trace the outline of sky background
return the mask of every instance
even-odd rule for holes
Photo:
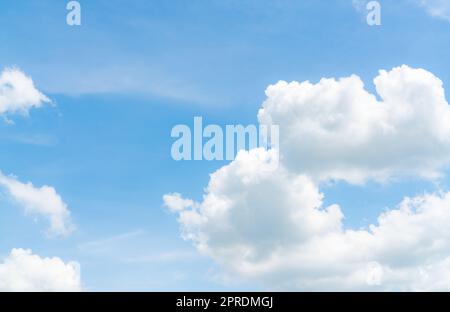
[[[380,69],[389,69],[403,64],[427,69],[441,79],[447,89],[450,82],[450,21],[434,17],[412,0],[382,1],[382,26],[374,27],[367,26],[365,13],[357,10],[351,0],[290,0],[130,1],[110,0],[82,1],[82,26],[72,28],[66,24],[66,0],[20,0],[0,2],[0,68],[16,67],[32,77],[36,87],[51,99],[52,105],[31,112],[29,116],[13,116],[14,125],[0,120],[0,169],[5,174],[13,174],[38,186],[52,185],[69,206],[76,229],[68,238],[49,238],[44,235],[46,223],[34,218],[25,218],[23,210],[0,194],[0,259],[14,248],[29,248],[41,256],[55,256],[80,263],[84,289],[90,290],[260,290],[266,287],[254,281],[225,279],[221,268],[210,259],[200,255],[192,245],[181,238],[177,219],[163,207],[162,195],[176,191],[199,201],[212,173],[226,162],[175,162],[170,155],[172,126],[179,124],[192,124],[194,116],[202,116],[205,124],[249,124],[257,122],[256,114],[265,98],[265,87],[280,80],[317,82],[321,77],[340,77],[357,74],[365,81],[367,90],[373,91],[372,80]],[[362,186],[351,186],[343,182],[322,186],[327,203],[338,203],[344,208],[346,227],[357,229],[375,221],[380,212],[399,203],[402,198],[441,188],[448,189],[449,179],[444,179],[438,184],[409,178],[386,185],[373,183]]]

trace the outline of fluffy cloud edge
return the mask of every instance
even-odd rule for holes
[[[18,248],[12,250],[8,256],[0,261],[0,291],[9,292],[78,292],[82,290],[80,275],[80,266],[77,262],[71,261],[66,263],[61,259],[57,257],[47,258],[43,258],[37,255],[33,254],[31,250]]]
[[[0,115],[22,114],[27,116],[31,109],[40,107],[46,103],[51,103],[50,99],[36,88],[32,79],[20,70],[16,68],[5,68],[0,74]]]
[[[49,224],[47,234],[50,236],[67,236],[76,228],[71,221],[70,212],[67,205],[53,187],[45,185],[41,187],[35,187],[31,182],[25,183],[20,182],[16,177],[4,175],[0,170],[0,189],[3,189],[6,195],[25,209],[25,213],[34,216],[41,216],[48,220]]]

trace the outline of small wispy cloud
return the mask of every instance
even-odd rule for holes
[[[368,1],[366,0],[352,0],[352,4],[356,11],[361,12],[363,12],[365,9]]]
[[[190,251],[184,251],[174,250],[176,251],[171,251],[156,253],[154,254],[127,258],[122,261],[129,263],[154,263],[165,262],[163,263],[178,261],[184,261],[196,259],[201,256],[198,252]]]
[[[0,133],[0,140],[12,143],[24,145],[40,146],[44,147],[48,147],[55,146],[59,141],[53,136],[42,134],[18,134],[4,133]]]
[[[135,230],[101,239],[89,241],[78,245],[78,249],[83,252],[88,253],[100,253],[109,251],[116,246],[125,242],[133,238],[144,235],[146,232],[140,229]]]
[[[71,221],[70,212],[67,205],[53,187],[45,185],[41,187],[35,187],[31,182],[25,183],[21,182],[14,176],[6,176],[0,170],[0,190],[4,192],[13,202],[15,202],[24,208],[26,213],[33,216],[42,216],[48,220],[49,224],[48,234],[51,236],[65,236],[71,233],[75,228]]]
[[[420,6],[424,8],[428,14],[434,17],[450,21],[450,1],[448,0],[415,0],[416,3]]]

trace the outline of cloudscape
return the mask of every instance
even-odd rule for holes
[[[450,58],[450,2],[441,0],[233,1],[153,1],[133,0],[126,4],[120,0],[74,1],[2,1],[0,5],[0,251],[0,291],[71,291],[450,291]]]

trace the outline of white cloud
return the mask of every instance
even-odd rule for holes
[[[163,199],[172,212],[177,212],[182,211],[187,208],[193,206],[194,202],[190,200],[183,199],[179,193],[174,193],[172,194],[168,194],[163,196]]]
[[[74,228],[70,220],[70,212],[67,206],[63,201],[60,195],[56,192],[54,188],[46,185],[39,188],[34,187],[32,183],[23,183],[19,181],[14,177],[6,176],[0,172],[0,188],[3,188],[6,192],[6,194],[19,204],[24,207],[26,213],[32,215],[39,215],[48,219],[50,224],[48,232],[51,235],[68,235]]]
[[[81,291],[80,273],[79,264],[75,262],[64,263],[60,258],[43,258],[32,254],[32,250],[13,249],[8,257],[0,261],[0,291]],[[42,216],[48,219],[50,224],[48,232],[51,235],[66,235],[74,229],[70,221],[70,212],[58,193],[50,186],[35,187],[30,183],[23,183],[11,176],[5,176],[0,170],[0,189],[13,200],[22,206],[27,214]],[[38,108],[50,100],[35,88],[32,79],[17,69],[6,69],[0,75],[0,115],[5,115],[17,113],[27,115],[32,108]]]
[[[369,1],[370,0],[352,0],[352,4],[356,11],[361,12],[367,12],[366,10],[366,6]]]
[[[66,291],[81,291],[80,271],[78,262],[71,262],[65,263],[59,258],[42,258],[33,254],[31,250],[17,249],[13,249],[8,257],[5,258],[0,264],[0,291],[23,291],[27,292]]]
[[[19,70],[15,69],[5,69],[0,75],[0,115],[18,113],[27,115],[30,109],[40,107],[45,103],[50,101],[46,96],[36,89],[32,80],[32,79]]]
[[[280,128],[280,151],[285,165],[291,170],[309,175],[318,180],[339,179],[354,183],[361,183],[368,179],[385,180],[395,176],[414,175],[422,177],[433,178],[440,175],[442,168],[450,164],[450,108],[446,100],[442,81],[429,72],[422,69],[413,69],[405,65],[389,71],[382,70],[374,81],[380,100],[364,89],[364,84],[357,75],[339,79],[323,79],[315,85],[309,81],[289,83],[282,81],[268,87],[266,91],[267,98],[258,114],[261,124],[278,124]]]
[[[263,150],[253,150],[249,152],[241,152],[235,161],[212,174],[203,201],[180,209],[178,204],[175,208],[170,205],[182,200],[179,194],[167,195],[164,200],[168,208],[176,212],[183,231],[183,237],[192,241],[201,252],[210,256],[232,273],[245,278],[263,281],[270,287],[282,289],[323,290],[450,290],[450,231],[448,227],[450,220],[450,193],[427,195],[405,200],[396,208],[380,215],[377,224],[359,231],[343,229],[343,215],[338,205],[322,206],[323,196],[313,182],[305,176],[292,174],[282,167],[275,171],[270,171],[266,160],[272,156]]]
[[[213,173],[201,202],[185,199],[179,193],[168,194],[163,197],[166,206],[178,216],[184,238],[193,242],[198,250],[214,259],[233,275],[264,282],[269,288],[311,290],[450,290],[450,193],[427,194],[405,199],[396,207],[381,214],[376,224],[360,230],[346,229],[343,224],[344,215],[338,205],[323,206],[323,195],[319,189],[320,181],[335,179],[361,183],[369,179],[382,180],[405,175],[417,175],[421,177],[437,177],[450,160],[450,110],[445,98],[441,81],[428,71],[401,66],[389,72],[383,70],[374,81],[380,100],[366,91],[360,78],[356,76],[339,79],[324,79],[315,85],[309,82],[293,83],[280,82],[267,89],[267,99],[259,113],[260,123],[280,125],[280,165],[276,171],[271,164],[275,152],[258,149],[239,153],[236,160]]]
[[[36,188],[30,183],[22,183],[15,178],[3,175],[0,170],[0,189],[4,189],[11,198],[25,208],[26,213],[34,215],[40,215],[46,217],[50,223],[49,234],[54,235],[66,235],[74,228],[70,222],[70,213],[66,205],[54,188],[47,186]],[[45,102],[49,102],[48,98],[35,88],[32,79],[17,69],[5,69],[0,75],[0,115],[5,114],[21,113],[27,115],[30,109],[41,107]]]
[[[443,19],[450,21],[450,2],[447,0],[415,0],[418,4],[424,8],[431,16]]]

